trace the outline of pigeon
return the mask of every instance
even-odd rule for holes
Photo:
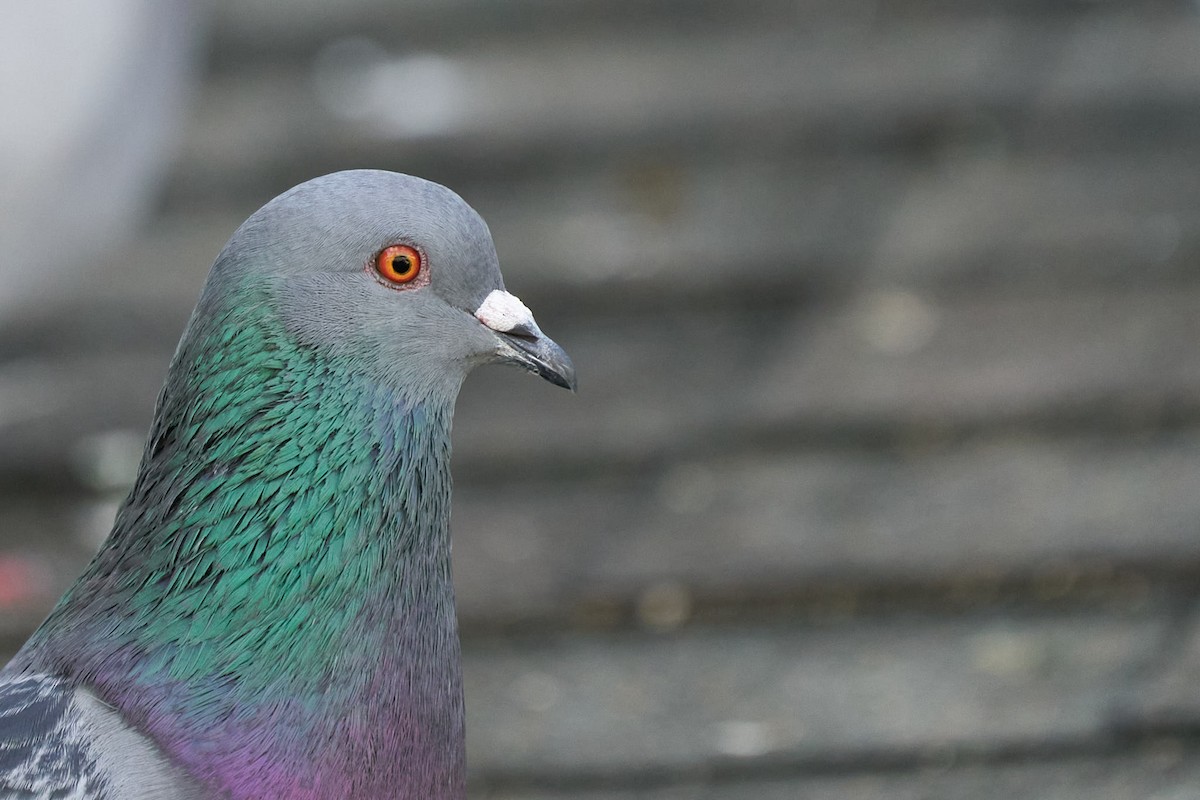
[[[564,350],[542,333],[526,305],[505,290],[490,232],[482,218],[455,193],[436,183],[392,172],[358,169],[315,178],[276,197],[246,220],[218,256],[171,362],[134,484],[102,549],[0,675],[0,797],[106,800],[297,799],[465,798],[464,705],[449,542],[451,417],[458,390],[471,368],[488,363],[513,363],[573,392],[576,372]]]

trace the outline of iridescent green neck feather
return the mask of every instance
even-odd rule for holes
[[[204,298],[172,365],[136,483],[104,548],[19,657],[26,666],[68,674],[93,689],[209,786],[235,797],[460,797],[463,790],[463,717],[448,538],[450,425],[453,397],[417,399],[354,368],[365,360],[330,356],[294,343],[275,316],[269,297],[256,291],[227,291]]]

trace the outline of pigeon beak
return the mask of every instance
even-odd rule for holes
[[[519,365],[556,385],[574,391],[577,385],[574,365],[562,348],[540,331],[529,309],[515,296],[503,290],[493,290],[474,313],[475,318],[495,333],[500,343],[498,354],[502,360]]]

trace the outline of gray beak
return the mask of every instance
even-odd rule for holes
[[[574,391],[577,385],[575,369],[570,358],[560,346],[539,331],[533,335],[526,335],[513,332],[503,333],[498,332],[498,336],[504,344],[511,348],[514,354],[509,360],[524,367],[556,385]]]
[[[502,360],[519,365],[556,385],[574,391],[577,385],[575,369],[570,358],[560,346],[541,332],[528,308],[516,297],[502,290],[493,290],[475,312],[474,316],[487,327],[496,333],[499,344],[497,354]]]

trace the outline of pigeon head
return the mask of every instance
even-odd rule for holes
[[[266,204],[240,227],[215,263],[202,303],[242,298],[247,290],[268,298],[294,340],[336,359],[365,366],[386,383],[421,396],[452,397],[471,368],[486,363],[511,363],[525,368],[560,386],[575,389],[574,366],[561,348],[542,333],[527,307],[505,290],[491,234],[482,218],[454,192],[431,181],[387,171],[355,170],[332,174],[303,183]]]

